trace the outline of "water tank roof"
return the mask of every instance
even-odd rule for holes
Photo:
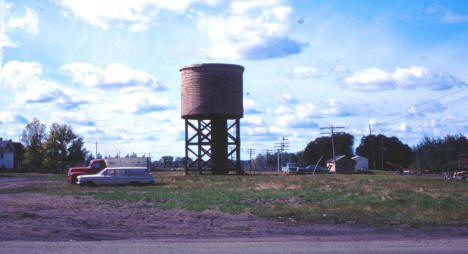
[[[187,69],[202,68],[219,68],[238,69],[244,71],[244,67],[240,65],[232,64],[214,63],[203,63],[201,64],[194,64],[188,65],[181,67],[179,71],[182,71]]]

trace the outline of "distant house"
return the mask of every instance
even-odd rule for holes
[[[334,162],[335,160],[332,158],[326,161],[327,168],[329,169],[330,173],[350,172],[354,172],[356,162],[345,155],[339,155],[341,156],[336,156],[336,166]]]
[[[368,158],[361,156],[355,156],[350,159],[352,159],[356,162],[355,166],[354,171],[368,170],[369,167]]]
[[[0,137],[0,169],[11,170],[21,170],[22,168],[22,153],[23,147],[21,143],[13,142],[11,141],[13,140],[4,140]]]

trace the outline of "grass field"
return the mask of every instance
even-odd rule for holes
[[[102,200],[134,203],[136,208],[143,205],[167,209],[176,207],[199,211],[210,209],[218,209],[227,213],[241,213],[247,211],[257,216],[287,221],[322,223],[348,223],[382,225],[407,225],[411,226],[434,225],[468,225],[468,181],[446,182],[439,178],[402,176],[379,172],[367,175],[263,175],[241,176],[194,175],[184,176],[172,172],[154,173],[157,184],[148,186],[83,187],[67,184],[64,176],[42,175],[45,180],[51,180],[46,184],[34,184],[18,187],[14,190],[2,190],[20,192],[40,192],[52,195],[69,195],[92,196]],[[116,207],[120,202],[115,202]]]

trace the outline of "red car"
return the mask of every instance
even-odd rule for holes
[[[91,160],[89,166],[85,167],[75,167],[69,168],[68,173],[68,182],[75,184],[77,181],[77,177],[80,175],[84,175],[95,174],[102,170],[102,169],[106,168],[106,163],[104,159],[94,159],[96,160]]]

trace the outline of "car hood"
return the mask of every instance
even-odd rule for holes
[[[73,172],[75,171],[88,170],[91,168],[89,167],[73,167],[68,169],[70,170],[69,171]]]

